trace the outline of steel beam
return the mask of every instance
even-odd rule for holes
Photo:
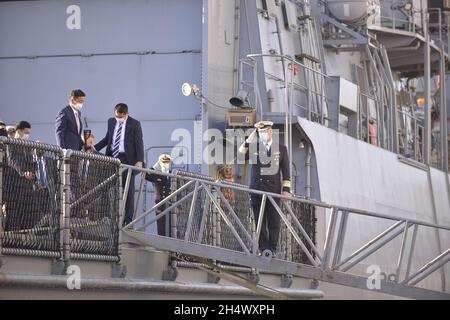
[[[192,225],[193,214],[194,214],[197,197],[199,185],[199,182],[197,181],[195,182],[194,193],[191,202],[191,204],[189,212],[188,217],[185,234],[185,238],[184,236],[185,241],[189,240],[189,235],[191,231]]]
[[[194,191],[191,191],[180,199],[175,202],[154,217],[148,221],[146,221],[144,225],[138,229],[146,230],[145,229],[146,227],[152,224],[156,221],[166,216],[169,212],[175,208],[181,203],[183,202],[191,196],[193,195]]]
[[[408,286],[391,282],[381,279],[379,290],[372,290],[368,289],[366,277],[354,275],[336,271],[323,271],[318,268],[308,265],[295,263],[276,259],[269,259],[227,249],[214,247],[209,245],[188,243],[182,240],[171,238],[135,231],[127,230],[123,230],[125,240],[129,242],[133,242],[150,246],[161,250],[173,252],[178,252],[207,259],[216,260],[257,269],[284,274],[291,274],[302,278],[313,279],[329,283],[367,290],[374,292],[383,293],[415,299],[450,299],[450,295],[446,293]]]
[[[187,188],[192,184],[194,184],[194,181],[190,181],[184,185],[177,190],[173,192],[167,197],[153,206],[152,208],[145,212],[139,217],[134,220],[128,224],[125,228],[129,228],[133,226],[138,222],[145,218],[148,214],[152,212],[161,206],[169,201],[181,192],[185,190]]]
[[[201,243],[203,235],[206,222],[206,218],[209,211],[210,199],[207,195],[204,207],[202,214],[202,218],[201,220],[199,232],[197,240],[198,243]],[[205,186],[205,190],[210,190],[210,186],[206,187]]]
[[[428,30],[429,15],[428,13],[423,15],[423,30],[425,30],[424,64],[425,97],[424,116],[425,123],[424,136],[424,160],[425,164],[430,165],[431,139],[431,108],[432,104],[431,97],[431,80],[430,57],[430,38]]]
[[[297,227],[300,231],[302,235],[305,239],[308,244],[309,244],[311,248],[314,252],[321,263],[322,263],[322,257],[319,251],[316,246],[310,238],[306,231],[304,229],[299,221],[293,212],[290,206],[285,201],[285,207],[286,207],[294,222]]]
[[[332,248],[333,244],[335,228],[337,219],[338,212],[338,208],[333,208],[331,215],[330,220],[327,231],[326,236],[324,247],[324,254],[322,264],[322,269],[324,270],[328,268],[329,266]]]
[[[447,249],[447,250],[429,262],[425,265],[418,271],[407,279],[405,281],[407,284],[412,286],[416,284],[428,276],[435,271],[439,269],[443,266],[450,261],[450,249]]]
[[[361,261],[363,260],[372,254],[377,251],[388,243],[390,242],[403,232],[401,231],[403,230],[398,230],[393,234],[386,239],[382,241],[373,248],[371,249],[366,253],[362,255],[358,258],[341,269],[344,272],[350,269]],[[407,224],[406,221],[405,224]]]
[[[265,210],[267,195],[264,194],[262,197],[259,215],[258,217],[257,226],[254,242],[253,253],[256,254],[257,254],[258,249],[259,245],[259,239],[262,226],[263,217]]]
[[[215,188],[216,191],[219,196],[229,211],[229,212],[233,217],[241,230],[250,242],[253,242],[253,240],[250,234],[249,234],[230,204],[221,191],[220,188]]]
[[[341,260],[344,243],[345,237],[348,221],[348,215],[349,215],[347,211],[342,211],[336,242],[336,248],[334,254],[332,265],[333,266],[337,265],[340,261]]]
[[[440,102],[441,136],[441,160],[442,158],[441,169],[446,173],[448,173],[448,143],[447,138],[448,140],[447,107],[447,96],[446,89],[447,91],[446,80],[446,64],[445,59],[444,48],[445,47],[441,46],[440,72]],[[446,31],[450,33],[450,29]]]
[[[209,189],[205,187],[204,183],[202,181],[202,185],[204,186],[207,193],[211,201],[212,201],[216,208],[219,212],[222,218],[230,229],[231,231],[242,248],[246,253],[250,254],[250,252],[245,244],[239,235],[231,222],[226,215],[223,210],[220,206],[217,201],[214,197]]]
[[[387,234],[396,228],[403,223],[405,223],[403,221],[399,221],[381,233],[364,245],[357,250],[348,257],[345,259],[335,267],[335,270],[339,268],[356,256],[367,248],[369,247]]]
[[[409,230],[409,226],[408,222],[406,222],[404,228],[403,234],[400,251],[397,264],[396,276],[397,282],[400,278],[401,266],[402,264],[404,253],[406,245],[408,230]]]
[[[120,213],[121,216],[125,216],[126,203],[128,195],[128,191],[130,187],[131,180],[132,170],[131,168],[128,168],[125,186],[123,191],[122,202],[122,210]]]
[[[313,266],[318,266],[318,265],[314,258],[308,250],[306,246],[305,246],[303,242],[295,231],[292,226],[289,222],[286,217],[283,213],[281,209],[271,196],[268,197],[268,198],[272,205],[276,210],[288,229],[307,257]]]
[[[362,34],[351,29],[336,20],[325,14],[321,14],[320,17],[322,19],[329,23],[330,23],[346,33],[353,37],[355,42],[358,44],[367,44],[369,43],[368,38],[364,37]],[[324,44],[326,44],[325,42],[324,40]]]
[[[413,229],[413,233],[410,246],[410,250],[408,256],[407,267],[406,265],[405,281],[409,276],[412,262],[412,258],[414,254],[415,244],[417,236],[418,226],[419,225],[415,224]]]

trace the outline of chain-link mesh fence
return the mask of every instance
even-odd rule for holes
[[[284,259],[295,262],[306,264],[311,264],[305,253],[289,231],[286,225],[282,223],[280,234],[280,238],[278,247],[278,251],[282,253]],[[315,207],[310,204],[294,201],[290,201],[289,206],[311,241],[316,245],[316,222]],[[310,254],[315,258],[315,254],[308,242],[302,234],[296,224],[292,222],[292,219],[289,219],[293,228],[298,235]],[[284,208],[283,213],[288,211]]]
[[[188,241],[198,242],[199,236],[201,243],[213,245],[212,224],[212,218],[210,210],[210,204],[206,191],[200,185],[200,183],[197,184],[197,194],[192,213],[190,227],[188,228],[189,215],[192,204],[192,199],[194,195],[195,185],[191,183],[185,190],[178,195],[173,201],[174,202],[183,198],[190,194],[192,195],[175,208],[173,213],[176,215],[176,238],[181,239],[185,239],[186,233],[189,229]],[[210,180],[209,177],[196,175],[185,172],[175,172],[181,177],[186,177],[185,179],[172,177],[172,190],[180,188],[187,184],[189,182],[186,178],[195,176],[206,180],[206,181]],[[200,229],[202,229],[202,235],[200,236]]]
[[[70,171],[70,250],[72,255],[83,254],[106,256],[118,256],[119,223],[119,210],[120,188],[119,169],[120,163],[117,159],[81,152],[72,152],[69,159]]]
[[[255,218],[259,213],[263,193],[250,189],[244,185],[222,180],[218,183],[211,177],[186,172],[174,171],[171,176],[171,197],[159,210],[169,215],[171,223],[170,230],[171,237],[184,240],[251,254],[258,250],[259,245],[254,243],[256,235],[256,223]],[[263,223],[262,228],[267,228],[266,237],[274,231],[270,224],[274,217],[279,219],[280,231],[275,252],[276,258],[303,263],[310,263],[310,258],[314,256],[311,244],[315,244],[315,213],[314,206],[297,201],[289,201],[289,207],[275,195],[265,194],[266,198]],[[292,227],[306,247],[306,254],[286,226],[286,222]],[[291,211],[298,221],[293,222],[290,213]],[[279,218],[279,209],[284,219]],[[184,257],[183,260],[189,261],[192,259]],[[298,223],[303,227],[299,231]],[[255,215],[255,210],[259,211]],[[166,218],[161,216],[161,220]]]
[[[1,188],[1,214],[0,239],[3,253],[59,256],[60,239],[61,193],[61,186],[62,150],[55,146],[18,139],[7,139],[3,138],[0,142]]]
[[[243,244],[251,253],[253,249],[252,239],[255,235],[256,225],[254,210],[252,204],[252,194],[246,186],[221,181],[226,186],[219,187],[210,184],[213,180],[207,177],[178,172],[184,178],[172,177],[172,190],[176,190],[189,183],[189,176],[204,179],[204,184],[198,183],[195,204],[192,212],[191,223],[188,222],[192,204],[192,198],[194,194],[195,184],[191,182],[188,187],[176,196],[170,203],[186,198],[171,213],[176,216],[176,227],[173,231],[178,239],[185,239],[186,231],[189,230],[189,235],[186,239],[192,242],[198,242],[200,238],[201,243],[243,252]],[[281,229],[276,253],[277,257],[296,262],[305,263],[310,263],[304,252],[289,231],[284,222],[280,219]],[[289,203],[291,209],[311,241],[315,243],[316,222],[314,205],[293,201]],[[314,255],[310,246],[298,228],[291,220],[284,204],[280,204],[281,211],[289,220],[294,229],[311,254]],[[210,190],[210,194],[214,200],[209,197],[206,187]],[[270,201],[266,200],[266,208],[270,206]],[[261,197],[253,197],[261,201]],[[202,231],[202,237],[198,236]]]
[[[188,241],[197,242],[200,238],[202,243],[239,251],[244,251],[237,238],[233,233],[232,229],[226,222],[220,213],[222,213],[237,233],[241,239],[245,239],[245,245],[250,251],[252,247],[251,240],[246,237],[244,231],[239,225],[241,223],[251,237],[252,221],[248,192],[239,191],[229,188],[217,188],[207,183],[212,181],[212,177],[195,176],[205,180],[203,187],[199,182],[194,207],[191,218],[191,223],[188,224],[192,203],[192,198],[190,198],[180,204],[175,210],[177,220],[176,237],[180,239],[184,239],[189,226],[189,234],[187,238]],[[190,193],[194,194],[195,184],[191,184],[172,201],[174,202],[182,198]],[[187,183],[188,180],[173,178],[173,188],[179,188]],[[180,172],[179,175],[188,177],[194,175]],[[223,200],[224,197],[230,205],[229,208]],[[231,207],[238,219],[237,220],[230,210]]]
[[[246,191],[223,187],[219,189],[223,195],[218,197],[221,208],[231,223],[232,226],[243,241],[245,245],[245,247],[251,251],[253,246],[251,239],[246,235],[253,236],[254,227],[254,218],[250,198],[250,193]],[[225,248],[239,251],[243,251],[242,246],[235,236],[228,224],[221,218],[217,208],[213,207],[218,219],[217,227],[218,231],[219,246]],[[234,216],[224,200],[224,198],[228,201],[238,220]],[[244,233],[243,227],[246,231]]]

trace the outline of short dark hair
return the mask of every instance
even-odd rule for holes
[[[4,122],[0,121],[0,136],[2,136],[7,137],[8,135],[6,128],[6,124]]]
[[[18,130],[31,129],[31,124],[29,122],[25,121],[21,121],[16,124],[15,128],[16,132]]]
[[[120,103],[115,106],[115,110],[117,113],[121,113],[124,114],[128,113],[128,106],[124,103]]]
[[[71,91],[70,97],[72,97],[76,99],[80,97],[84,97],[87,95],[80,89],[76,89]]]

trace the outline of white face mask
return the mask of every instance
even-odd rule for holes
[[[77,111],[81,111],[81,110],[83,106],[83,104],[79,103],[75,103],[77,104],[73,104],[73,109],[74,107]]]
[[[160,163],[161,171],[164,173],[169,173],[170,169],[170,163],[161,163],[163,162]]]
[[[267,143],[269,139],[269,136],[267,131],[261,131],[263,132],[259,132],[259,137],[263,143]]]
[[[123,123],[126,121],[126,118],[120,118],[116,117],[116,119],[115,117],[116,121],[122,124]]]
[[[21,138],[25,140],[28,140],[30,135],[28,134],[24,134]]]

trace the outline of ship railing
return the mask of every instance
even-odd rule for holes
[[[0,225],[0,252],[5,255],[24,255],[56,258],[68,263],[70,259],[119,261],[119,233],[132,174],[141,174],[141,186],[138,190],[133,221],[122,229],[123,235],[140,238],[139,243],[178,254],[185,263],[198,258],[221,263],[229,268],[247,268],[252,271],[262,270],[283,275],[304,277],[367,290],[367,274],[360,269],[370,263],[377,265],[381,248],[388,249],[383,256],[390,255],[379,267],[393,275],[380,280],[381,291],[411,297],[419,297],[423,294],[437,294],[435,288],[423,291],[429,284],[421,281],[441,271],[442,292],[448,292],[443,269],[450,260],[449,226],[413,219],[343,207],[297,196],[288,196],[251,189],[244,185],[225,181],[217,181],[207,176],[178,171],[169,173],[123,165],[116,159],[88,153],[65,151],[55,146],[18,139],[0,138],[0,190],[2,209]],[[138,211],[144,194],[143,179],[146,174],[171,177],[171,194],[144,212]],[[273,257],[260,256],[259,243],[265,213],[268,206],[279,217],[281,231]],[[157,221],[171,217],[170,236],[157,236],[153,229]],[[358,240],[351,230],[360,225],[372,226],[370,234],[382,226],[387,228],[367,240],[367,235],[358,232]],[[321,247],[315,237],[316,231],[313,223],[317,220],[323,221],[327,231]],[[435,251],[429,241],[433,234],[442,237]],[[418,247],[430,249],[417,257]],[[124,191],[120,182],[123,177],[125,184]],[[257,220],[254,215],[255,210],[260,213]],[[362,243],[356,250],[354,245]]]
[[[321,62],[314,60],[309,60],[314,58],[302,57],[309,62],[303,63],[287,55],[271,54],[250,54],[246,57],[252,61],[256,66],[258,59],[273,59],[282,62],[283,68],[283,73],[282,77],[265,72],[265,76],[269,79],[275,80],[281,84],[280,88],[284,90],[284,104],[287,117],[286,122],[292,123],[291,117],[296,111],[293,107],[300,107],[301,111],[306,111],[303,116],[308,119],[322,124],[327,125],[329,119],[328,116],[328,102],[329,98],[326,94],[326,82],[330,77],[313,66],[313,65]]]
[[[380,25],[383,27],[390,28],[396,30],[405,31],[413,33],[418,33],[423,35],[421,27],[422,20],[417,20],[422,18],[420,18],[421,14],[415,11],[412,16],[408,18],[400,18],[395,16],[396,11],[393,10],[391,16],[380,16]]]
[[[400,121],[398,131],[398,138],[399,154],[405,157],[422,163],[424,162],[423,155],[423,146],[424,126],[420,124],[420,120],[411,114],[406,112],[402,110],[397,110],[398,114],[398,118]]]
[[[62,149],[54,146],[18,139],[1,138],[0,143],[0,195],[1,199],[0,230],[0,253],[7,254],[42,256],[61,258],[61,238],[60,231],[62,224],[62,194],[64,177],[61,166],[64,155]]]
[[[428,8],[429,17],[428,28],[430,35],[431,39],[437,44],[440,49],[444,51],[444,53],[449,54],[450,38],[450,18],[447,14],[443,14],[442,10],[439,8]]]
[[[391,0],[382,1],[382,5],[391,8],[391,16],[379,16],[379,22],[382,27],[390,28],[394,30],[405,31],[412,33],[416,33],[424,37],[424,27],[423,29],[424,18],[426,18],[427,27],[426,29],[430,34],[431,38],[439,48],[443,50],[447,54],[449,53],[450,37],[450,32],[449,25],[450,20],[448,16],[443,14],[442,10],[439,8],[414,8],[409,11],[407,11]],[[398,17],[399,13],[403,13],[404,17]]]
[[[259,206],[259,211],[264,213],[264,208],[269,207],[273,208],[285,223],[281,223],[280,233],[277,243],[276,255],[284,260],[318,266],[320,259],[320,254],[315,245],[316,224],[315,210],[316,206],[329,207],[314,200],[303,199],[286,206],[288,199],[301,199],[297,197],[283,197],[279,194],[267,193],[251,189],[244,185],[226,181],[216,181],[208,176],[179,171],[166,174],[150,169],[140,169],[122,164],[122,168],[128,177],[137,172],[144,176],[149,174],[153,175],[170,177],[172,189],[171,195],[156,204],[151,208],[143,212],[139,212],[144,195],[143,180],[139,189],[135,205],[135,215],[132,222],[125,226],[123,230],[131,230],[156,233],[156,225],[159,220],[165,220],[165,234],[169,234],[173,238],[192,243],[197,243],[240,252],[251,255],[262,254],[259,250],[259,238],[263,224],[264,215],[260,214],[257,222],[255,219],[254,208]],[[126,198],[127,192],[127,182],[123,193]],[[126,212],[123,206],[121,216]],[[125,197],[121,203],[127,202]]]
[[[307,119],[321,124],[328,127],[330,122],[329,113],[329,98],[326,93],[326,85],[330,77],[325,74],[320,67],[322,62],[313,57],[305,56],[298,57],[302,62],[287,55],[271,54],[250,54],[246,56],[257,71],[258,64],[261,60],[270,59],[274,62],[281,62],[283,73],[282,78],[276,76],[265,72],[265,77],[279,83],[279,89],[282,90],[283,97],[283,101],[280,105],[284,105],[284,111],[281,107],[279,111],[284,113],[284,142],[288,150],[288,154],[292,154],[293,146],[293,117],[298,115]],[[259,88],[255,85],[255,96],[259,97]],[[289,170],[291,177],[293,169],[291,163]],[[254,81],[258,82],[256,76]],[[263,115],[261,111],[261,119]]]
[[[246,268],[250,271],[260,270],[277,274],[305,277],[368,290],[365,280],[368,276],[366,266],[379,264],[381,271],[390,272],[395,276],[381,278],[380,283],[386,292],[395,292],[401,295],[419,297],[422,292],[418,293],[411,288],[432,274],[444,269],[450,258],[450,244],[444,241],[443,248],[438,248],[428,260],[424,260],[422,251],[420,260],[417,256],[418,238],[421,246],[429,242],[430,233],[437,232],[449,239],[450,226],[333,205],[292,195],[288,196],[251,189],[244,185],[220,180],[216,181],[209,177],[185,172],[163,173],[155,170],[122,165],[122,169],[130,177],[132,173],[157,175],[170,177],[174,188],[169,196],[144,212],[136,212],[132,222],[123,228],[124,233],[141,244],[172,252],[186,264],[186,258],[200,257],[200,261],[208,259],[226,266],[232,270]],[[265,208],[270,207],[278,216],[282,229],[273,258],[266,262],[259,249],[260,237],[265,217]],[[326,222],[326,236],[323,247],[319,247],[315,229],[307,224],[318,220]],[[363,224],[383,231],[366,240],[368,235],[360,233],[358,240],[352,232],[353,228]],[[157,235],[154,226],[161,218],[170,220],[170,237]],[[450,292],[444,280],[441,291],[433,287],[430,292]],[[396,255],[392,258],[393,247],[398,248]],[[384,255],[383,263],[379,262],[379,254]],[[141,187],[137,201],[142,197],[143,189]],[[259,212],[258,219],[253,215],[255,209]],[[429,283],[420,283],[421,288],[427,287]],[[362,245],[355,248],[355,244]]]
[[[66,263],[71,259],[82,259],[112,261],[118,261],[119,213],[120,190],[119,185],[119,160],[89,153],[65,150],[53,145],[19,139],[0,138],[0,200],[1,204],[0,225],[0,254],[19,255],[56,258]]]

